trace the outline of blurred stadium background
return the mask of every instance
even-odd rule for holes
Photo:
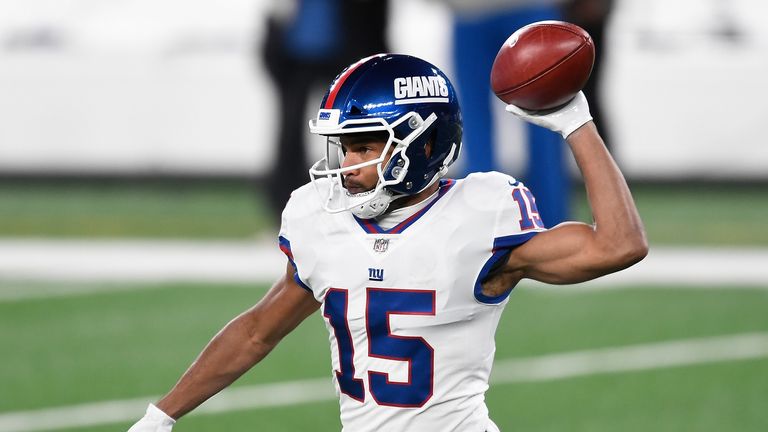
[[[207,340],[230,318],[258,300],[285,265],[275,245],[275,233],[261,181],[275,156],[276,116],[273,90],[256,54],[263,35],[268,0],[0,0],[0,347],[0,431],[76,430],[89,431],[125,430],[150,401],[169,388]],[[488,403],[501,430],[556,431],[649,430],[768,431],[768,155],[765,132],[768,62],[768,6],[760,0],[619,0],[609,23],[603,93],[616,156],[629,178],[652,245],[648,259],[630,271],[580,286],[556,288],[527,283],[514,294],[499,330],[497,364]],[[327,337],[319,316],[312,317],[230,391],[180,423],[177,430],[339,430],[337,403],[331,391]],[[392,50],[419,55],[451,71],[448,41],[450,12],[440,2],[424,0],[393,0],[389,32]],[[520,171],[526,156],[519,125],[507,116],[498,134],[507,137],[503,163],[511,174]],[[586,200],[578,185],[572,198],[575,217],[587,219]]]

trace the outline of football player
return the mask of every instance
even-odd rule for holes
[[[625,180],[606,149],[592,121],[583,93],[554,113],[532,113],[510,105],[507,110],[523,119],[558,132],[565,138],[583,175],[595,224],[571,222],[545,228],[538,213],[534,196],[520,181],[499,172],[475,173],[461,179],[443,178],[462,150],[462,121],[456,93],[448,78],[436,66],[412,56],[384,54],[363,59],[345,69],[332,83],[309,127],[312,133],[326,137],[326,156],[310,168],[310,183],[294,191],[282,215],[279,245],[287,257],[286,272],[260,302],[234,319],[219,332],[167,395],[149,407],[145,416],[131,428],[130,432],[169,431],[176,420],[234,381],[263,358],[304,319],[320,309],[329,334],[333,381],[339,398],[343,431],[459,431],[480,432],[497,430],[483,401],[495,352],[494,333],[511,291],[524,277],[556,285],[581,282],[629,267],[648,253],[644,230]]]

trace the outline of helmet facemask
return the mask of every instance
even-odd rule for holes
[[[390,186],[400,185],[406,177],[411,163],[407,150],[412,143],[429,129],[436,117],[433,113],[424,121],[417,112],[409,112],[390,124],[383,119],[352,119],[345,121],[332,129],[319,127],[315,121],[310,121],[310,130],[314,133],[326,135],[326,154],[324,158],[316,162],[309,170],[311,180],[324,200],[324,209],[332,214],[350,210],[357,218],[368,219],[382,215],[393,200],[418,193],[436,181],[439,176],[435,176],[426,186],[408,193],[396,193],[389,189]],[[381,154],[375,159],[351,166],[343,167],[344,156],[339,135],[387,131],[388,137]],[[344,186],[344,173],[369,166],[376,166],[378,181],[372,189],[361,193],[351,194]],[[323,194],[317,181],[322,178],[329,179],[330,185],[327,194]],[[402,138],[398,138],[395,129],[402,132],[404,128],[411,131]]]

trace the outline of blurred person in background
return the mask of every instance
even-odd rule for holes
[[[268,175],[267,184],[268,197],[275,224],[279,224],[281,212],[293,190],[306,183],[308,179],[307,168],[308,160],[305,148],[305,115],[309,94],[314,89],[323,87],[344,67],[355,60],[366,56],[387,51],[386,32],[388,13],[388,0],[285,0],[273,2],[273,9],[267,20],[267,31],[262,52],[264,64],[275,85],[280,106],[276,158]]]
[[[312,133],[326,138],[326,156],[309,168],[311,181],[293,192],[283,214],[278,244],[287,257],[284,274],[260,302],[231,321],[215,336],[173,388],[134,425],[128,432],[170,432],[176,420],[225,388],[268,355],[284,337],[309,316],[321,310],[329,335],[333,381],[340,404],[342,429],[349,432],[378,431],[499,432],[486,407],[485,396],[496,349],[495,332],[511,291],[524,278],[555,284],[583,282],[633,265],[648,253],[644,229],[626,182],[601,141],[582,92],[559,111],[533,114],[508,104],[506,111],[549,130],[566,140],[581,170],[595,224],[572,222],[545,229],[530,191],[513,177],[499,172],[474,173],[462,179],[443,178],[462,152],[462,116],[456,92],[444,72],[426,61],[408,55],[382,54],[365,58],[347,67],[331,84],[309,129]]]

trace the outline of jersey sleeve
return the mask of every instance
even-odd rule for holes
[[[285,255],[294,269],[294,280],[298,285],[312,293],[312,289],[302,280],[300,271],[297,265],[291,245],[292,231],[291,229],[294,224],[291,221],[293,214],[293,208],[295,205],[295,200],[293,194],[282,213],[281,221],[281,225],[278,237],[278,245],[280,249]]]
[[[546,230],[537,209],[533,194],[522,183],[507,175],[495,172],[471,174],[467,179],[471,182],[471,192],[475,200],[482,201],[492,214],[486,220],[492,227],[488,245],[491,254],[480,270],[474,285],[474,293],[476,300],[482,303],[491,305],[500,304],[509,296],[509,292],[493,297],[485,296],[482,291],[482,284],[484,280],[506,261],[512,249],[526,242],[538,233]]]

